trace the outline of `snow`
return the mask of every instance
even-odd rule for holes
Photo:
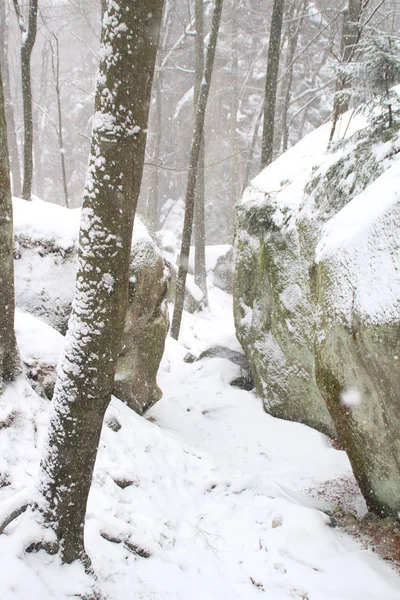
[[[43,201],[34,196],[31,202],[17,198],[13,198],[13,211],[14,233],[17,237],[21,235],[39,243],[46,242],[54,240],[59,248],[66,250],[73,248],[78,237],[80,216],[80,209],[69,210],[61,206]]]
[[[343,391],[340,396],[340,401],[341,399],[342,404],[348,407],[352,407],[360,405],[362,401],[362,397],[361,393],[358,388],[351,387],[353,388],[348,388]]]
[[[210,245],[205,247],[206,255],[206,268],[207,272],[213,271],[215,268],[219,259],[224,257],[232,250],[232,246],[229,244],[224,244],[218,245]],[[194,249],[193,245],[190,250],[189,267],[189,272],[194,274],[195,247]]]
[[[63,348],[64,338],[60,333],[39,319],[17,308],[15,312],[15,331],[19,350],[22,358],[25,363],[30,363],[32,360],[39,359],[44,362],[56,365]]]
[[[219,344],[238,350],[233,325],[231,298],[223,291],[210,286],[210,309],[195,315],[185,314],[179,343],[169,337],[158,380],[165,396],[145,418],[138,416],[114,397],[105,419],[87,512],[86,545],[98,578],[97,585],[112,600],[183,600],[241,600],[262,597],[268,600],[307,598],[311,600],[399,600],[399,578],[388,565],[329,524],[329,519],[320,509],[327,509],[328,503],[313,498],[308,489],[317,489],[326,479],[353,479],[346,453],[333,449],[323,435],[300,424],[281,421],[266,414],[257,396],[230,386],[230,381],[240,375],[240,368],[224,359],[214,358],[187,364],[182,360],[188,351],[196,355],[207,347]],[[81,594],[90,584],[79,565],[61,566],[57,558],[43,553],[21,554],[22,544],[36,533],[29,529],[29,513],[10,525],[0,539],[2,600],[63,600]],[[0,488],[0,510],[18,499],[17,494],[25,499],[35,480],[47,424],[48,403],[41,400],[20,380],[0,399],[0,422],[11,406],[17,408],[20,416],[12,427],[0,429],[0,472],[9,474],[11,484]],[[18,340],[24,353],[44,355],[60,352],[60,337],[49,328],[19,313],[16,317]],[[116,432],[106,424],[117,420],[122,427]]]
[[[305,185],[309,180],[313,172],[323,164],[325,169],[339,158],[340,150],[331,154],[326,153],[332,124],[329,122],[307,135],[294,146],[278,158],[253,179],[243,198],[242,202],[263,202],[266,194],[274,199],[278,210],[297,210],[302,202]],[[341,116],[335,135],[334,141],[347,139],[356,132],[366,127],[367,123],[366,119],[360,115],[354,115],[353,111],[349,111]]]
[[[334,303],[336,310],[345,314],[347,321],[351,320],[351,310],[356,309],[368,323],[387,323],[398,321],[400,317],[400,275],[398,267],[400,256],[399,226],[400,218],[400,192],[398,188],[400,173],[400,160],[396,157],[395,162],[379,177],[361,193],[360,193],[324,226],[321,238],[316,249],[316,261],[327,263],[337,274],[335,280],[341,281],[331,292],[330,301]]]
[[[13,217],[14,235],[18,238],[19,236],[41,244],[51,242],[54,246],[63,250],[70,250],[77,244],[81,217],[81,208],[69,209],[49,202],[45,202],[32,195],[32,202],[13,197]],[[132,244],[142,241],[151,241],[151,237],[142,221],[137,217],[135,221]]]

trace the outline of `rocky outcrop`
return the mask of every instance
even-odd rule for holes
[[[320,331],[316,341],[317,380],[348,455],[369,508],[379,513],[397,516],[400,510],[400,312],[400,198],[397,193],[400,176],[400,161],[396,161],[362,193],[357,196],[324,227],[316,252],[316,298],[321,311]]]
[[[30,202],[14,199],[15,268],[16,302],[18,308],[40,319],[61,333],[66,333],[73,298],[77,258],[77,245],[80,211],[67,209],[37,200]],[[163,354],[165,341],[169,325],[166,299],[170,275],[169,269],[157,245],[138,217],[135,223],[131,254],[131,272],[129,288],[129,304],[126,320],[122,349],[117,366],[115,385],[115,394],[141,415],[162,396],[156,380],[159,364]],[[29,363],[25,361],[29,375],[39,392],[43,389],[44,395],[51,396],[54,377],[55,362],[47,364]]]
[[[247,190],[239,206],[235,244],[234,309],[237,334],[248,358],[259,395],[263,398],[266,410],[275,416],[301,422],[338,437],[347,452],[368,506],[375,512],[397,516],[400,510],[400,378],[398,364],[400,353],[400,208],[398,197],[400,135],[398,123],[390,130],[379,122],[370,127],[360,117],[352,117],[347,128],[347,138],[327,147],[329,123],[305,138],[261,173]]]
[[[116,372],[114,392],[117,397],[124,401],[139,414],[143,414],[161,398],[162,393],[157,384],[156,378],[160,362],[163,356],[165,340],[169,329],[168,307],[166,301],[170,276],[169,269],[151,238],[135,243],[132,248],[132,272],[129,288],[129,305],[126,319],[122,349],[119,358]]]

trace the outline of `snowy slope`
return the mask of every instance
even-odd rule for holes
[[[300,598],[312,600],[398,600],[400,581],[389,566],[328,525],[329,518],[317,509],[323,506],[306,492],[327,479],[352,478],[346,454],[333,449],[323,435],[304,426],[275,419],[264,413],[260,401],[251,393],[232,388],[228,383],[239,374],[239,368],[224,359],[207,359],[187,365],[182,359],[188,350],[197,355],[203,348],[217,343],[237,349],[231,314],[231,298],[219,289],[211,289],[211,310],[198,315],[185,314],[181,342],[169,339],[160,374],[160,383],[165,395],[145,420],[113,398],[105,423],[120,422],[119,432],[104,425],[89,504],[86,529],[87,547],[98,577],[98,586],[114,600],[247,600],[260,597],[270,600]],[[1,600],[65,600],[74,596],[88,584],[78,566],[63,567],[44,553],[21,555],[25,516],[0,535],[1,577]],[[0,500],[10,499],[18,489],[32,486],[46,426],[46,405],[19,383],[2,400],[1,416],[7,408],[3,403],[13,403],[21,413],[12,428],[0,429],[1,470],[8,470],[13,484],[0,488]],[[49,329],[37,321],[37,340],[32,333],[32,321],[17,328],[20,346],[30,356],[42,350],[44,338],[52,343]]]

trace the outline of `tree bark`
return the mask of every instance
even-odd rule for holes
[[[28,26],[25,26],[21,9],[17,0],[13,0],[15,10],[21,33],[21,69],[22,91],[23,106],[24,128],[24,147],[23,151],[24,161],[22,197],[27,200],[31,199],[33,173],[33,125],[32,102],[31,73],[31,56],[36,37],[37,27],[37,20],[38,0],[29,0],[28,15]]]
[[[343,14],[343,21],[340,52],[341,65],[348,64],[354,55],[355,47],[359,40],[360,32],[359,23],[362,11],[362,0],[349,0],[348,7]],[[334,102],[332,116],[332,126],[329,141],[331,142],[333,138],[339,117],[348,110],[349,102],[347,98],[341,93],[346,87],[347,83],[346,78],[343,74],[339,74],[336,82]]]
[[[203,294],[203,306],[208,306],[208,295],[206,269],[205,238],[205,192],[204,169],[205,164],[204,129],[203,128],[197,172],[195,207],[194,221],[195,223],[195,269],[194,274],[195,282],[199,287]],[[204,67],[204,42],[203,19],[203,0],[195,0],[195,28],[196,32],[195,41],[195,68],[194,101],[195,115],[203,77]]]
[[[154,78],[154,92],[155,112],[152,150],[151,154],[153,164],[150,176],[150,184],[148,198],[147,217],[157,232],[159,226],[159,177],[158,162],[160,159],[161,144],[162,124],[162,100],[161,91],[163,78],[161,69],[159,69]]]
[[[7,383],[14,380],[21,371],[20,361],[16,343],[14,328],[14,305],[13,234],[12,210],[10,180],[10,172],[7,139],[7,129],[5,113],[5,104],[3,90],[2,77],[0,72],[0,285],[1,293],[0,316],[0,394]]]
[[[280,56],[280,45],[283,19],[284,9],[284,0],[274,0],[271,23],[269,43],[265,93],[264,116],[262,140],[261,161],[261,168],[263,168],[272,162],[273,156],[274,133],[275,123],[276,101],[277,87]]]
[[[299,37],[300,31],[302,27],[309,0],[301,0],[296,12],[295,10],[290,11],[289,16],[294,21],[288,25],[288,45],[285,60],[284,75],[282,85],[282,103],[281,114],[280,143],[276,145],[282,153],[286,151],[288,147],[289,134],[288,121],[287,120],[291,97],[293,78],[294,59]],[[297,18],[294,20],[294,15]]]
[[[211,81],[220,21],[223,4],[223,0],[215,0],[215,4],[205,64],[204,75],[201,85],[197,105],[194,129],[190,152],[188,176],[185,200],[185,213],[180,254],[178,274],[176,283],[175,302],[171,331],[171,335],[174,339],[178,339],[182,317],[190,248],[194,212],[195,196],[198,168],[198,164],[201,147],[201,142],[204,129],[205,114]]]
[[[232,80],[230,108],[229,131],[230,172],[229,177],[229,193],[230,197],[228,219],[228,230],[229,234],[233,239],[235,219],[235,205],[238,199],[239,181],[238,171],[237,140],[237,117],[239,109],[238,76],[239,57],[238,46],[238,34],[236,6],[232,4],[231,39],[232,65],[232,71],[231,76]]]
[[[55,88],[57,104],[57,110],[58,120],[57,133],[60,156],[62,183],[65,207],[69,208],[69,201],[67,181],[65,158],[65,151],[63,138],[62,119],[61,97],[60,76],[60,66],[59,43],[57,36],[53,33],[52,35],[54,42],[54,44],[50,41],[52,60],[52,69],[55,82]]]
[[[84,548],[84,525],[87,501],[104,415],[111,398],[117,361],[121,345],[127,307],[132,228],[142,176],[151,89],[157,48],[163,0],[109,0],[103,22],[101,60],[97,85],[91,151],[82,211],[76,286],[72,313],[69,323],[64,354],[61,361],[53,399],[53,407],[47,444],[41,466],[41,502],[37,509],[44,526],[51,528],[55,534],[62,561],[69,563],[78,560],[88,563]]]
[[[10,165],[12,177],[12,192],[14,196],[21,196],[21,181],[20,164],[15,125],[13,106],[11,95],[10,77],[8,56],[9,46],[9,36],[6,12],[6,3],[2,2],[0,8],[0,49],[3,83],[3,89],[5,105],[5,112],[7,124],[7,132],[9,153]]]

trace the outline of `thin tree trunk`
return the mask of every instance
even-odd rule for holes
[[[197,175],[194,219],[195,223],[195,282],[199,287],[203,294],[203,306],[208,306],[208,297],[206,267],[205,242],[205,193],[204,170],[205,163],[204,130],[203,128],[202,137],[200,143],[200,151],[197,171]],[[195,27],[196,31],[195,42],[195,69],[194,100],[195,116],[198,99],[200,92],[204,69],[204,42],[203,19],[203,0],[195,0]]]
[[[9,45],[9,35],[6,11],[6,3],[1,1],[0,12],[0,51],[4,92],[6,121],[7,121],[7,131],[10,165],[12,177],[12,192],[14,196],[21,196],[21,179],[19,155],[16,134],[13,106],[11,98],[11,91],[9,65],[8,57]]]
[[[237,140],[237,116],[239,108],[238,79],[238,63],[239,59],[238,46],[238,35],[236,6],[232,5],[231,38],[232,66],[231,76],[232,80],[229,129],[229,152],[231,157],[230,162],[229,185],[229,193],[230,199],[228,217],[228,229],[229,235],[233,237],[235,213],[235,205],[238,199],[238,182],[239,178],[238,171]]]
[[[263,168],[272,162],[273,156],[274,133],[275,123],[276,101],[278,75],[280,56],[280,45],[283,19],[284,9],[284,0],[274,0],[270,32],[265,93],[264,116],[261,157],[261,168]]]
[[[149,153],[153,164],[149,179],[149,187],[147,201],[147,218],[156,231],[160,228],[160,175],[159,170],[162,136],[162,118],[163,114],[162,107],[162,93],[164,74],[165,59],[162,61],[162,56],[167,47],[171,17],[172,6],[166,0],[161,28],[162,43],[159,49],[155,76],[153,85],[154,103],[154,116],[151,120],[150,129],[151,133],[148,145],[150,148]]]
[[[7,127],[5,113],[5,104],[3,92],[2,77],[0,72],[0,286],[1,292],[0,315],[0,394],[7,382],[13,380],[21,371],[19,356],[16,343],[14,328],[14,306],[13,233],[12,210],[10,180],[10,174],[7,139]]]
[[[69,208],[69,201],[67,181],[65,159],[65,151],[63,138],[62,121],[61,96],[60,79],[60,67],[59,44],[58,38],[53,34],[55,49],[50,41],[52,57],[52,67],[55,84],[55,88],[57,104],[58,125],[57,132],[61,166],[61,173],[65,207]]]
[[[309,0],[301,0],[301,3],[296,12],[292,13],[292,17],[296,14],[296,22],[289,24],[288,39],[288,47],[285,59],[284,76],[282,86],[283,91],[282,95],[281,124],[280,133],[281,143],[277,147],[283,152],[287,151],[289,135],[287,117],[290,104],[293,78],[294,59],[297,47],[300,31],[303,24],[304,18],[308,5]]]
[[[220,21],[223,4],[223,0],[215,0],[215,4],[206,57],[204,73],[197,104],[195,122],[190,154],[185,203],[185,213],[180,254],[178,274],[176,283],[175,302],[171,331],[171,335],[174,339],[178,339],[183,311],[184,299],[189,257],[191,236],[192,232],[198,164],[204,127],[205,115],[211,80]]]
[[[13,0],[15,10],[21,34],[21,69],[22,89],[24,128],[24,147],[23,151],[24,161],[24,168],[22,194],[22,199],[31,200],[33,172],[33,127],[32,104],[31,73],[31,56],[36,37],[37,27],[37,20],[38,0],[29,0],[28,15],[28,27],[25,26],[21,9],[17,0]]]
[[[91,152],[82,211],[76,286],[73,307],[55,389],[48,440],[41,466],[41,487],[42,501],[37,508],[44,524],[55,532],[62,561],[69,563],[78,560],[88,563],[84,548],[84,527],[86,508],[104,415],[110,401],[127,309],[132,228],[142,176],[151,90],[161,18],[163,0],[109,0],[103,24],[100,71],[97,84]]]
[[[34,184],[33,188],[37,196],[42,197],[46,186],[44,181],[45,171],[42,159],[42,144],[46,144],[44,135],[46,124],[46,118],[48,94],[47,77],[49,58],[50,54],[49,47],[50,45],[47,38],[42,46],[41,55],[41,59],[40,80],[38,101],[33,111],[34,121],[34,153],[35,175]]]
[[[252,138],[248,154],[242,186],[242,196],[249,182],[253,160],[254,153],[257,141],[262,117],[264,110],[264,100],[261,105],[254,125]]]
[[[159,177],[158,162],[160,158],[162,131],[162,99],[161,92],[163,76],[160,68],[155,75],[154,86],[155,113],[152,151],[151,153],[153,166],[150,176],[150,181],[147,212],[147,217],[156,231],[159,227]]]
[[[344,65],[350,62],[355,52],[355,47],[358,42],[360,33],[359,23],[362,11],[362,0],[349,0],[347,11],[344,10],[340,52],[341,64]],[[349,102],[347,98],[341,93],[346,88],[347,82],[346,78],[343,74],[339,74],[336,82],[335,93],[332,117],[332,126],[330,134],[329,143],[333,138],[339,117],[348,110]]]

